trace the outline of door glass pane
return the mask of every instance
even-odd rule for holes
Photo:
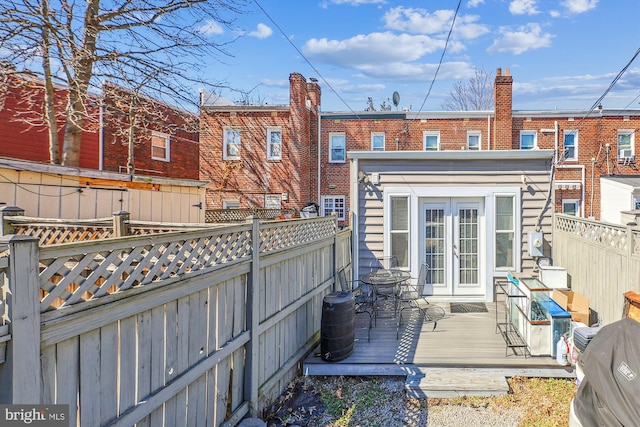
[[[427,209],[425,213],[425,245],[426,257],[425,261],[429,264],[428,277],[427,276],[428,283],[435,284],[444,284],[445,272],[445,267],[444,263],[445,259],[445,232],[444,209]]]
[[[460,285],[471,284],[478,284],[478,267],[477,263],[478,251],[478,209],[459,209],[459,281]]]

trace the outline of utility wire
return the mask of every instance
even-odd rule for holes
[[[352,113],[358,118],[360,118],[357,113],[353,111],[349,105],[322,75],[319,71],[308,59],[301,51],[291,40],[277,23],[260,4],[258,0],[254,0],[254,2],[258,7],[278,30],[282,35],[288,42],[305,61],[329,88],[340,100],[348,109]]]
[[[434,75],[427,93],[424,99],[420,108],[416,113],[416,115],[420,113],[423,109],[426,102],[431,92],[442,64],[451,36],[455,23],[461,4],[461,0],[459,0],[452,22],[439,62]]]

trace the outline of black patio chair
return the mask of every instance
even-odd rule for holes
[[[345,269],[340,269],[337,274],[337,278],[341,291],[349,291],[354,294],[355,308],[355,314],[361,314],[365,313],[369,315],[368,338],[369,343],[373,319],[373,300],[370,289],[364,290],[362,286],[353,286],[359,282],[358,280],[348,280]]]
[[[445,316],[445,310],[441,307],[429,303],[427,297],[433,295],[433,284],[428,281],[428,273],[429,265],[426,263],[421,263],[419,274],[415,282],[409,281],[403,283],[400,288],[399,299],[399,309],[397,325],[397,339],[399,339],[399,332],[402,325],[402,317],[404,310],[420,310],[424,316],[425,319],[434,323],[432,331],[436,329],[437,325],[437,321]],[[420,303],[426,306],[424,308]]]
[[[385,256],[369,262],[369,267],[370,271],[373,271],[381,269],[389,269],[398,268],[398,261],[396,256]],[[377,297],[386,299],[390,297],[395,298],[397,303],[399,288],[397,291],[391,288],[385,287],[379,289],[377,293]]]

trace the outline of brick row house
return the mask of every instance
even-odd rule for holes
[[[104,84],[102,96],[92,95],[87,107],[88,112],[81,139],[79,167],[63,167],[51,161],[47,127],[43,120],[43,88],[41,82],[34,80],[16,80],[0,89],[0,202],[9,205],[16,205],[25,210],[26,216],[36,216],[66,218],[91,218],[108,216],[119,210],[129,210],[132,219],[178,222],[204,222],[204,187],[208,184],[199,180],[199,130],[198,115],[142,96],[137,96],[113,84]],[[57,87],[56,91],[59,134],[59,153],[63,146],[66,93],[65,88]]]
[[[208,209],[248,208],[299,209],[317,199],[318,189],[318,160],[317,145],[319,125],[320,87],[316,82],[308,82],[301,74],[293,73],[290,77],[290,104],[249,106],[222,105],[210,100],[203,100],[201,108],[200,151],[200,178],[211,182],[207,192],[206,204]]]
[[[640,122],[640,110],[596,109],[592,111],[513,111],[512,106],[512,75],[499,69],[495,78],[495,106],[493,111],[429,112],[395,111],[371,112],[316,112],[320,104],[320,89],[297,73],[290,75],[291,105],[282,107],[204,106],[201,123],[207,123],[208,129],[201,128],[201,177],[213,181],[207,199],[208,207],[265,206],[269,195],[296,194],[288,203],[299,208],[309,201],[319,203],[321,216],[335,211],[342,225],[351,225],[354,231],[354,263],[362,268],[379,256],[396,255],[401,266],[416,276],[421,262],[429,262],[436,295],[448,298],[493,299],[493,279],[512,271],[532,270],[540,257],[551,257],[552,212],[561,212],[600,219],[601,181],[613,176],[639,176],[635,161],[635,132]],[[282,158],[269,159],[269,148],[273,141],[270,129],[278,129]],[[290,124],[296,121],[307,123],[311,130],[300,134]],[[628,209],[634,208],[631,196]]]

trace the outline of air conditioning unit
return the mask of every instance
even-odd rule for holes
[[[629,149],[623,149],[625,150],[620,150],[620,161],[624,162],[626,164],[632,163],[635,159],[634,158],[633,151]]]

